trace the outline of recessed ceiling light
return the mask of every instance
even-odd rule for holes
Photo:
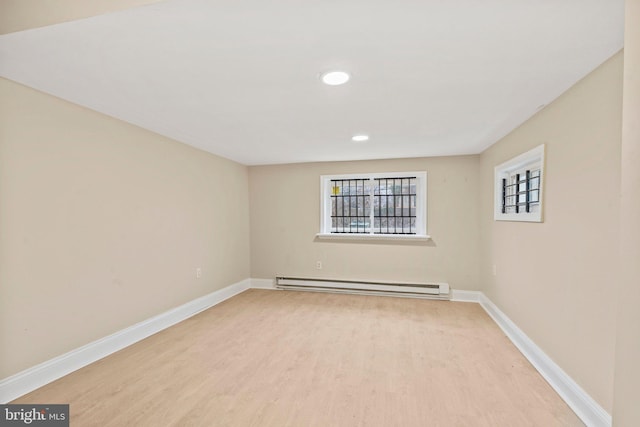
[[[359,135],[355,135],[352,137],[352,141],[357,142],[364,142],[369,140],[369,136],[368,135],[360,134]]]
[[[350,75],[343,71],[330,71],[322,74],[321,78],[324,83],[328,85],[341,85],[345,83],[350,79]]]

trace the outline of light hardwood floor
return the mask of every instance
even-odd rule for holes
[[[578,426],[583,424],[510,342],[478,304],[428,300],[283,291],[249,290],[200,314],[20,398],[13,403],[70,403],[71,426],[492,426]]]

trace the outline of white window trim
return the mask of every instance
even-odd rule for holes
[[[320,232],[315,235],[320,239],[337,240],[383,240],[410,241],[425,241],[431,238],[427,233],[427,172],[409,171],[401,172],[364,173],[333,175],[324,175],[320,177]],[[417,180],[417,191],[419,195],[416,205],[416,234],[412,235],[388,234],[374,234],[372,230],[370,233],[332,233],[326,230],[331,230],[331,180],[340,179],[370,178],[369,179],[389,177],[392,176],[415,176]]]
[[[495,167],[494,172],[494,220],[499,221],[538,222],[543,222],[544,186],[545,175],[544,171],[545,161],[545,145],[542,144]],[[502,179],[516,171],[530,164],[539,164],[540,166],[539,199],[539,207],[538,212],[502,213]]]

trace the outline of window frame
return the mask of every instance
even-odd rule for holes
[[[402,172],[383,172],[324,175],[320,176],[320,232],[315,235],[321,239],[352,240],[429,240],[431,236],[427,235],[427,171],[404,171]],[[416,234],[375,234],[373,228],[367,233],[339,233],[331,232],[331,180],[344,180],[392,178],[405,177],[409,176],[416,177]],[[369,206],[374,206],[372,199]]]
[[[544,209],[545,153],[545,143],[534,148],[511,159],[495,167],[494,172],[494,221],[543,222],[544,218],[543,213]],[[539,167],[540,172],[539,174],[538,209],[534,212],[502,212],[502,179],[509,178],[518,172],[524,170],[528,167]]]

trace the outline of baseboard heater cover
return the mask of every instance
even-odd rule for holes
[[[325,292],[348,293],[375,295],[380,295],[435,299],[450,300],[450,289],[448,283],[401,283],[323,279],[307,278],[276,277],[276,288],[280,289]]]

